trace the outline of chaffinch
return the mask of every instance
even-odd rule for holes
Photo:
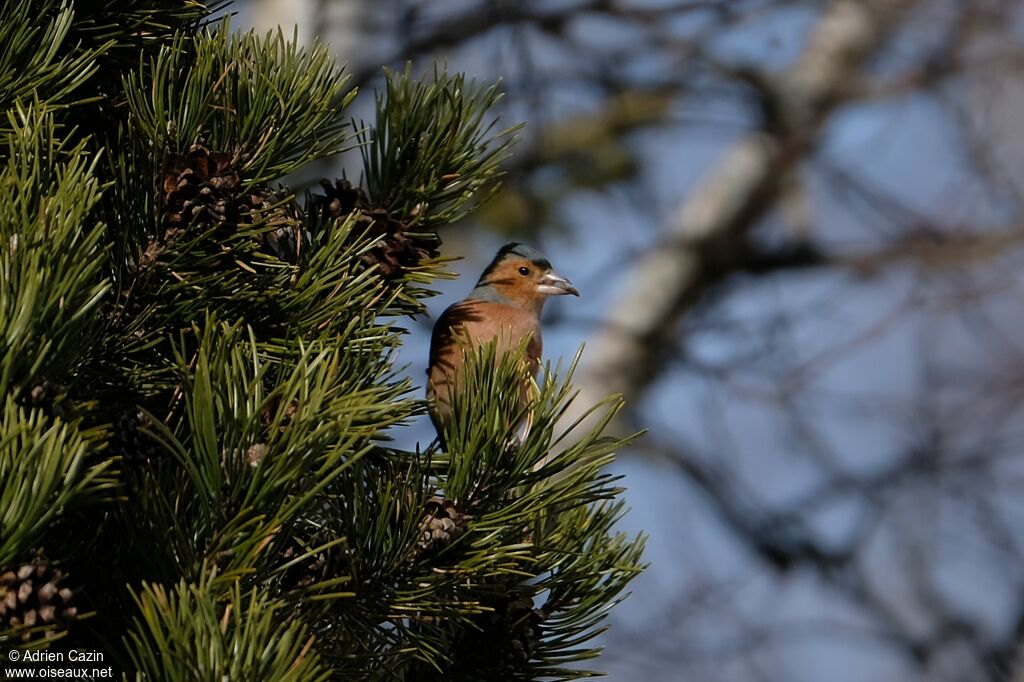
[[[556,295],[580,295],[568,280],[555,272],[547,258],[534,248],[520,243],[509,243],[502,247],[481,275],[474,289],[466,298],[448,307],[435,324],[432,335],[428,369],[427,396],[430,401],[429,413],[440,438],[444,443],[444,427],[452,412],[451,395],[461,387],[461,372],[465,345],[472,347],[496,339],[497,356],[517,350],[522,341],[529,336],[526,351],[529,375],[525,380],[529,385],[539,370],[542,348],[540,316],[546,297]],[[525,384],[521,399],[524,403],[530,395],[529,386]]]

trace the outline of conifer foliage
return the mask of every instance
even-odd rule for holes
[[[102,651],[130,680],[509,679],[570,678],[588,674],[581,662],[599,653],[590,641],[639,568],[641,543],[612,530],[623,509],[607,465],[624,442],[593,433],[564,433],[555,425],[574,394],[564,371],[546,372],[526,441],[518,443],[504,406],[516,404],[519,358],[496,358],[492,347],[472,355],[465,394],[457,398],[447,449],[406,452],[387,447],[388,435],[424,410],[419,387],[394,363],[402,317],[422,312],[432,279],[444,275],[436,229],[464,217],[494,190],[514,131],[495,127],[498,91],[440,71],[418,78],[410,71],[389,73],[371,121],[353,121],[345,109],[356,95],[324,46],[304,48],[281,34],[238,34],[197,0],[99,2],[3,0],[0,65],[0,648],[75,646]],[[313,161],[358,147],[365,184],[325,179],[322,190],[297,198],[281,179]],[[619,407],[611,397],[598,407],[602,429]]]

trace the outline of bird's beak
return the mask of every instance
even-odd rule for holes
[[[571,294],[578,297],[580,295],[578,291],[568,280],[554,272],[549,272],[541,278],[538,284],[538,291],[545,295],[564,295]]]

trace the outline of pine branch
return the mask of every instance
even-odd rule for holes
[[[487,120],[501,96],[496,86],[484,87],[465,80],[463,76],[436,70],[430,84],[414,80],[409,64],[403,73],[387,71],[386,91],[376,97],[376,120],[371,128],[361,127],[360,139],[369,197],[374,204],[396,213],[425,229],[456,222],[468,214],[494,191],[502,163],[508,156],[518,126],[502,130],[497,129],[497,119]]]
[[[94,74],[98,67],[96,60],[109,48],[110,44],[98,44],[95,48],[76,51],[73,55],[69,53],[69,45],[75,45],[69,38],[75,14],[71,7],[53,2],[37,2],[33,0],[5,0],[0,31],[0,42],[5,48],[0,54],[0,111],[10,112],[18,102],[35,98],[46,103],[50,111],[71,104],[70,98]],[[0,119],[0,136],[10,131],[8,121]]]
[[[26,393],[46,380],[62,382],[81,357],[84,340],[98,324],[98,307],[110,287],[101,275],[105,254],[102,242],[104,228],[91,214],[102,192],[94,173],[96,158],[86,153],[84,142],[74,145],[57,136],[57,125],[44,104],[28,108],[18,108],[7,116],[13,130],[0,154],[6,165],[0,169],[0,395]]]
[[[288,537],[276,537],[307,513],[320,493],[368,450],[365,442],[373,435],[409,416],[413,402],[400,400],[409,385],[389,374],[385,343],[343,345],[311,343],[290,354],[258,342],[251,328],[222,324],[211,318],[191,332],[198,345],[184,339],[177,346],[177,365],[182,377],[183,408],[167,427],[152,416],[152,432],[171,456],[130,471],[132,484],[148,492],[126,505],[125,533],[159,524],[168,510],[174,508],[176,531],[166,535],[165,551],[150,560],[192,577],[205,565],[217,568],[220,580],[265,579],[275,566],[274,548],[288,544]]]
[[[625,441],[602,438],[599,430],[621,406],[615,398],[596,405],[597,425],[556,458],[549,456],[573,390],[550,370],[535,392],[531,431],[520,444],[515,438],[522,373],[522,357],[472,356],[470,390],[459,405],[448,452],[404,453],[379,446],[425,405],[408,397],[413,384],[392,366],[403,332],[388,318],[417,312],[443,267],[436,230],[470,213],[496,186],[515,131],[496,128],[497,91],[438,71],[427,84],[390,72],[372,124],[361,131],[366,188],[338,180],[300,205],[280,177],[346,147],[354,135],[342,115],[354,92],[323,46],[305,49],[280,35],[232,35],[226,23],[204,27],[209,8],[191,0],[85,3],[72,12],[51,2],[11,2],[0,35],[11,47],[0,60],[0,291],[0,597],[18,599],[0,636],[61,637],[55,617],[60,576],[35,555],[42,545],[83,586],[80,603],[97,615],[69,634],[111,650],[139,679],[325,679],[329,661],[335,676],[516,679],[577,676],[571,665],[596,653],[586,644],[637,569],[641,544],[611,531],[620,510],[616,477],[602,471]],[[47,584],[28,586],[25,570]],[[306,636],[303,623],[316,627],[317,641]]]
[[[314,640],[302,623],[289,618],[283,604],[259,590],[244,592],[236,585],[225,593],[215,587],[214,572],[209,572],[196,584],[189,584],[183,580],[170,590],[156,584],[145,584],[135,597],[139,613],[125,639],[131,659],[138,672],[138,679],[168,682],[190,682],[194,680],[250,680],[254,682],[290,682],[323,681],[331,677],[312,648]]]
[[[542,674],[565,680],[583,673],[568,665],[595,656],[599,650],[579,646],[600,631],[602,619],[638,570],[642,541],[614,534],[609,530],[622,511],[614,476],[602,471],[625,441],[601,438],[599,427],[577,437],[576,445],[552,461],[546,460],[557,420],[572,399],[572,387],[549,370],[539,390],[533,429],[521,445],[512,444],[520,411],[503,407],[517,404],[522,380],[522,353],[497,358],[492,345],[468,356],[465,390],[454,399],[455,425],[448,434],[449,453],[389,454],[363,459],[331,486],[325,523],[336,525],[335,535],[347,537],[351,598],[332,605],[317,622],[334,635],[320,649],[344,673],[374,679],[397,675],[409,679],[535,679]],[[611,400],[603,406],[605,424],[620,406]],[[352,648],[367,638],[376,643],[355,655]]]
[[[225,7],[230,0],[213,0],[206,2],[199,0],[92,0],[88,2],[79,2],[74,4],[74,18],[69,35],[71,42],[77,49],[87,51],[100,46],[107,46],[106,54],[101,62],[100,88],[116,84],[122,71],[138,64],[140,54],[151,52],[173,41],[177,32],[194,32],[203,26],[208,16]],[[55,3],[50,0],[42,4],[52,7]]]
[[[161,48],[157,56],[125,78],[124,87],[134,129],[148,141],[154,154],[185,154],[197,143],[228,154],[240,174],[243,189],[279,178],[315,160],[343,151],[350,136],[341,114],[356,92],[346,92],[347,80],[322,43],[307,49],[299,47],[297,35],[287,41],[281,31],[259,38],[253,33],[233,34],[226,22],[215,29],[190,38],[181,34],[171,45]]]
[[[43,545],[45,531],[57,518],[78,506],[108,498],[117,482],[112,460],[94,461],[90,457],[103,439],[103,433],[96,429],[79,429],[79,423],[49,418],[42,409],[21,407],[8,393],[0,417],[0,568],[5,567]]]

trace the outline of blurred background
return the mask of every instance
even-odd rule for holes
[[[296,29],[303,40],[326,39],[364,92],[351,112],[366,118],[383,64],[428,73],[436,61],[485,82],[503,79],[502,126],[526,121],[502,191],[476,217],[441,234],[460,279],[440,283],[441,295],[429,302],[431,317],[413,321],[402,359],[422,386],[430,327],[442,309],[467,293],[496,248],[512,239],[538,245],[584,297],[550,302],[545,313],[545,356],[568,358],[587,343],[579,377],[584,403],[619,390],[629,401],[623,427],[650,431],[618,460],[632,511],[622,529],[649,533],[648,571],[634,582],[632,596],[611,612],[605,655],[594,664],[617,681],[775,682],[1024,681],[1024,414],[1024,2],[1010,0],[244,0],[234,5],[236,27]],[[296,180],[359,175],[356,154]],[[434,434],[425,420],[396,435],[405,448],[427,443]]]

